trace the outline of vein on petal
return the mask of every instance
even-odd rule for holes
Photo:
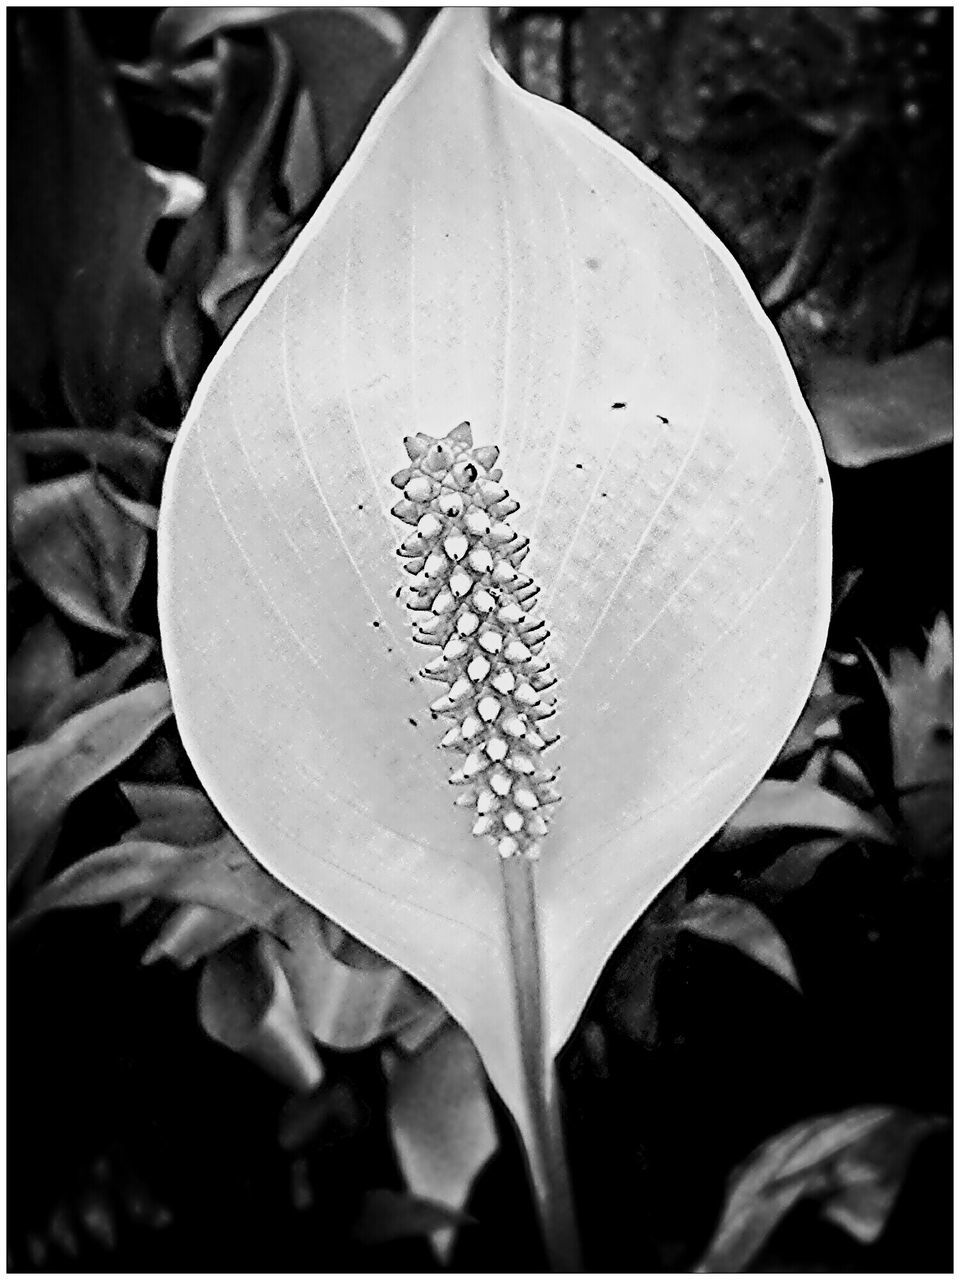
[[[562,195],[558,188],[557,197],[565,232],[565,245],[570,287],[572,316],[571,325],[571,345],[563,409],[556,427],[551,455],[539,496],[532,523],[531,541],[534,545],[546,496],[554,480],[558,462],[561,438],[567,423],[580,339],[580,327],[579,304],[573,260],[572,239],[569,215]]]
[[[417,370],[417,355],[415,301],[416,261],[416,175],[411,171],[410,180],[410,246],[409,301],[411,400],[411,420],[416,431],[420,425],[420,409]]]
[[[642,550],[661,513],[673,494],[686,471],[702,438],[708,420],[719,360],[714,343],[713,364],[700,422],[689,447],[668,487],[641,534],[635,548],[619,576],[615,585],[586,638],[577,659],[568,672],[568,678],[577,670],[611,609],[625,580]],[[718,327],[718,316],[715,287],[711,291],[713,332],[715,337]],[[700,245],[711,281],[715,285],[715,278],[708,255]]]
[[[363,574],[352,553],[323,490],[309,456],[306,445],[294,406],[289,371],[289,356],[287,336],[287,319],[290,291],[288,286],[284,291],[281,319],[281,368],[286,404],[300,452],[316,492],[325,510],[345,556],[355,571],[362,590],[373,605],[379,618],[382,611],[366,582]],[[393,642],[394,654],[401,653],[400,643],[385,616],[382,620],[384,629]],[[391,661],[390,666],[402,665],[398,655]]]
[[[742,523],[753,508],[742,509],[717,539],[704,553],[681,583],[677,586],[640,633],[631,643],[611,673],[615,675],[629,659],[632,653],[655,628],[668,611],[673,602],[716,553],[725,545],[733,531]],[[787,453],[789,440],[785,440],[775,461],[770,467],[764,477],[764,483],[778,471]]]
[[[746,617],[776,579],[785,565],[789,560],[812,521],[817,505],[814,500],[782,557],[755,589],[734,620],[721,632],[716,635],[702,652],[694,665],[675,672],[674,677],[660,688],[660,696],[656,702],[647,707],[645,713],[637,723],[637,727],[647,723],[664,703],[665,695],[679,683],[688,680],[707,663],[717,648]],[[631,827],[648,818],[679,798],[687,799],[692,788],[694,795],[699,793],[701,779],[694,782],[638,814]],[[617,832],[605,838],[601,835],[599,840],[577,854],[565,860],[565,867],[570,868],[591,856],[622,833]],[[719,766],[711,772],[711,777],[723,766]]]
[[[347,306],[350,284],[350,274],[353,263],[353,251],[355,228],[352,227],[348,240],[344,268],[344,280],[341,300],[339,334],[339,365],[344,396],[353,433],[367,472],[385,524],[389,523],[389,513],[383,498],[382,489],[373,468],[358,425],[349,380],[346,373],[347,362],[346,354]]]

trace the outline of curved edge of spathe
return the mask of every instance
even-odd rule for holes
[[[164,476],[157,531],[158,577],[158,613],[161,647],[177,726],[184,746],[202,784],[230,828],[281,884],[306,901],[310,900],[244,837],[246,824],[222,793],[216,769],[199,749],[189,711],[181,700],[180,656],[169,642],[172,607],[171,494],[175,490],[190,436],[201,427],[199,421],[210,387],[273,292],[282,284],[339,205],[398,104],[415,88],[425,62],[454,24],[465,21],[462,10],[445,10],[435,19],[415,53],[373,115],[361,139],[314,215],[243,313],[205,371],[172,448]],[[815,552],[824,589],[815,609],[810,641],[808,669],[800,682],[796,704],[785,708],[776,750],[785,741],[804,707],[822,658],[831,612],[832,498],[822,439],[777,332],[729,250],[675,190],[607,135],[575,113],[529,93],[514,82],[486,46],[477,55],[488,71],[518,96],[535,104],[535,109],[562,118],[565,126],[580,130],[658,192],[685,224],[706,240],[740,286],[747,305],[767,339],[780,368],[797,415],[806,428],[816,469],[825,482],[819,486]],[[554,1054],[567,1041],[582,1012],[582,1003],[573,1016],[550,1037]],[[765,774],[776,751],[762,767],[750,773],[736,807],[746,799]],[[722,827],[729,814],[703,831],[690,857]],[[607,959],[637,917],[632,912],[610,944]],[[658,883],[657,894],[677,875],[675,870]],[[381,952],[377,939],[356,934],[360,939]],[[446,1005],[446,998],[429,983],[424,984]]]
[[[515,96],[532,104],[534,110],[548,118],[552,116],[566,128],[578,131],[622,164],[638,180],[650,187],[693,233],[703,240],[734,279],[749,311],[766,340],[793,407],[798,426],[805,431],[816,476],[814,502],[816,507],[811,536],[811,549],[821,590],[813,604],[805,668],[797,681],[795,698],[784,706],[773,737],[775,748],[761,764],[748,771],[734,806],[720,820],[704,824],[684,865],[717,833],[762,780],[802,712],[819,669],[827,639],[832,607],[832,527],[833,501],[827,460],[820,431],[802,392],[781,338],[731,251],[678,192],[632,154],[590,122],[565,107],[534,95],[516,84],[489,49],[481,57],[486,70]],[[559,1053],[573,1032],[596,981],[594,977],[581,995],[574,1014],[550,1031],[551,1053]],[[598,974],[639,916],[625,908],[601,964]],[[679,867],[657,881],[654,898],[679,874]]]

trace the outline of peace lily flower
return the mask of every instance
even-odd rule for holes
[[[518,89],[491,57],[482,11],[449,10],[437,20],[309,225],[236,327],[206,374],[173,453],[160,515],[161,628],[176,716],[197,773],[236,834],[280,881],[431,988],[471,1036],[525,1139],[540,1200],[551,1192],[548,1064],[567,1038],[605,961],[633,920],[754,788],[798,715],[816,671],[828,621],[830,498],[820,441],[777,337],[732,258],[677,195],[628,154],[578,117]],[[538,706],[549,660],[563,768],[550,823],[527,820],[544,809],[554,767],[540,723],[520,709]],[[537,584],[551,636],[525,631],[527,592]],[[501,661],[483,648],[482,620],[501,610]],[[420,639],[443,638],[440,650],[412,643],[406,603],[429,604],[415,630]],[[512,643],[528,694],[489,683],[509,674]],[[463,750],[450,787],[450,755],[468,742],[477,720],[484,751]],[[542,987],[547,1032],[539,1043],[530,991]],[[537,885],[508,878],[538,849]],[[523,577],[495,584],[498,566],[518,570]],[[413,593],[402,589],[404,559],[411,562]],[[410,524],[397,557],[398,518]]]

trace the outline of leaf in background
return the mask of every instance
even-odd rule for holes
[[[953,420],[953,353],[951,340],[936,339],[919,348],[874,364],[852,357],[822,353],[810,366],[810,403],[822,433],[827,454],[839,466],[860,467],[876,462],[910,456],[952,441]]]
[[[498,1148],[496,1128],[487,1095],[484,1071],[475,1049],[463,1030],[451,1022],[418,1056],[394,1061],[388,1085],[388,1121],[399,1164],[409,1190],[417,1197],[437,1202],[458,1213],[464,1209],[476,1176]],[[432,1243],[442,1265],[448,1262],[455,1238],[455,1228],[448,1226],[431,1233]]]
[[[271,940],[260,936],[249,936],[238,940],[206,961],[198,990],[198,1005],[200,1022],[207,1034],[221,1045],[241,1054],[288,1087],[302,1093],[310,1093],[323,1078],[323,1067],[313,1041],[301,1024],[288,983]]]
[[[309,94],[302,90],[298,95],[287,144],[282,171],[284,185],[288,193],[291,211],[297,216],[318,196],[323,180],[323,151]]]
[[[72,717],[45,741],[20,748],[8,757],[8,873],[11,880],[20,873],[47,832],[58,823],[74,799],[125,761],[171,713],[169,693],[165,681],[149,682],[102,702]]]
[[[222,948],[248,931],[251,927],[249,923],[231,914],[199,904],[186,904],[177,907],[163,924],[157,936],[141,957],[141,963],[148,965],[166,957],[185,969]]]
[[[387,1189],[375,1189],[366,1194],[360,1214],[352,1229],[352,1237],[366,1246],[380,1246],[397,1241],[453,1231],[472,1220],[451,1210],[443,1204],[418,1198]]]
[[[864,811],[840,796],[822,787],[803,780],[796,782],[768,779],[759,784],[747,800],[728,821],[715,847],[727,849],[767,837],[770,833],[783,829],[795,829],[820,832],[834,832],[847,838],[861,838],[887,844],[895,843],[894,834],[885,821]]]
[[[675,878],[657,897],[631,931],[630,940],[605,986],[605,1012],[611,1023],[633,1040],[651,1049],[656,1045],[659,1034],[659,1019],[657,993],[661,965],[672,952],[676,922],[687,901],[686,877],[682,875]]]
[[[87,427],[110,426],[157,381],[161,370],[159,279],[147,263],[146,250],[165,197],[134,156],[114,93],[86,38],[77,11],[65,9],[42,14],[20,9],[11,26],[10,102],[9,177],[17,198],[11,201],[8,256],[11,312],[9,366],[15,388],[37,410],[53,407],[48,392],[58,378],[64,400],[78,423]]]
[[[7,733],[18,733],[31,727],[45,707],[74,679],[74,659],[69,642],[55,618],[49,614],[27,630],[8,664],[7,683]]]
[[[392,965],[361,969],[352,967],[335,958],[328,949],[322,919],[314,909],[292,899],[275,931],[285,944],[280,957],[304,1024],[321,1043],[342,1051],[357,1050],[390,1036],[417,1019],[422,1014],[425,1001],[407,975]]]
[[[138,825],[125,835],[124,839],[131,838],[189,845],[205,843],[215,839],[225,831],[225,825],[211,802],[201,791],[186,786],[133,783],[120,783],[121,790],[138,818]]]
[[[124,636],[127,630],[125,616],[146,564],[148,536],[101,494],[92,471],[23,488],[14,498],[9,537],[21,566],[50,602],[74,622],[109,635]]]
[[[423,989],[418,989],[419,1000],[415,1005],[411,1017],[394,1031],[393,1038],[398,1048],[407,1054],[418,1054],[449,1020],[449,1015],[436,999]]]
[[[96,481],[98,489],[118,511],[134,524],[148,532],[156,532],[158,516],[157,507],[151,503],[128,497],[118,489],[103,475],[98,475]]]
[[[938,1117],[920,1115],[903,1110],[889,1112],[886,1122],[871,1129],[861,1140],[842,1151],[837,1161],[834,1190],[823,1206],[824,1216],[845,1230],[863,1245],[873,1244],[882,1234],[905,1178],[917,1145],[931,1132],[945,1127],[946,1121]]]
[[[154,651],[155,643],[150,637],[140,636],[119,650],[100,667],[81,677],[69,680],[49,702],[34,722],[28,736],[29,741],[41,741],[72,715],[114,696]]]
[[[877,803],[874,788],[861,767],[848,753],[838,748],[830,750],[828,772],[829,790],[841,795],[850,802],[863,809],[873,808]]]
[[[18,923],[35,919],[47,911],[125,902],[147,897],[170,901],[204,905],[226,913],[250,926],[269,928],[293,896],[263,871],[231,833],[225,832],[218,839],[202,844],[185,846],[144,839],[128,839],[87,856],[57,875],[32,897]]]
[[[920,857],[948,854],[952,844],[953,715],[953,637],[947,616],[941,614],[929,636],[926,654],[922,663],[909,650],[896,650],[891,654],[889,677],[880,676],[889,705],[894,784],[900,796],[900,811],[908,830],[911,846]]]
[[[771,891],[772,896],[780,897],[810,882],[825,860],[844,846],[845,842],[841,837],[808,840],[794,845],[776,859],[760,873],[759,880],[766,891]]]
[[[290,55],[276,38],[252,46],[218,37],[216,44],[220,81],[213,118],[205,138],[200,160],[200,176],[205,188],[206,200],[180,231],[172,246],[165,277],[168,304],[164,332],[164,349],[184,403],[192,395],[205,362],[210,333],[216,330],[218,292],[206,298],[206,308],[200,301],[217,271],[224,272],[237,257],[251,257],[248,241],[266,217],[276,212],[275,199],[282,168],[283,141],[293,112],[294,90]],[[264,275],[272,264],[263,265]]]
[[[168,274],[173,300],[166,331],[166,348],[183,396],[190,397],[201,369],[203,348],[198,307],[214,321],[220,333],[226,333],[288,247],[297,227],[290,214],[297,215],[339,170],[392,75],[406,42],[402,26],[384,10],[321,8],[226,8],[168,9],[155,27],[155,48],[161,63],[173,65],[198,43],[214,37],[222,72],[222,85],[200,166],[208,198],[175,242]],[[231,31],[263,28],[267,47],[254,48],[230,38]]]
[[[131,490],[145,497],[157,493],[166,460],[166,451],[154,440],[134,436],[123,430],[101,431],[83,428],[52,428],[42,430],[16,433],[16,446],[27,456],[53,458],[76,456],[84,459],[95,467],[103,468],[125,482]]]
[[[676,923],[677,928],[691,932],[705,939],[733,946],[751,959],[771,970],[800,992],[800,986],[788,946],[781,935],[766,915],[751,903],[739,898],[704,893],[685,907]]]
[[[214,321],[220,334],[226,334],[252,299],[266,277],[281,259],[295,237],[297,229],[286,215],[269,210],[238,249],[221,257],[199,296],[200,308]]]
[[[841,730],[836,717],[851,707],[859,704],[861,699],[855,696],[838,694],[831,689],[828,671],[822,682],[825,687],[818,689],[827,667],[822,667],[815,689],[794,729],[778,756],[778,762],[782,763],[802,757],[812,751],[817,744],[838,736]]]
[[[203,129],[209,127],[219,74],[219,70],[215,57],[195,57],[180,66],[172,67],[164,59],[150,58],[138,63],[120,62],[114,64],[115,75],[122,82],[125,97],[159,115],[189,120]]]
[[[370,6],[360,8],[295,6],[275,7],[198,7],[193,8],[171,7],[160,18],[154,32],[154,47],[157,55],[171,62],[181,59],[194,45],[227,31],[257,26],[273,30],[288,48],[296,66],[299,81],[310,99],[325,166],[332,175],[339,171],[388,84],[406,47],[406,32],[400,21],[386,9]]]
[[[901,1184],[915,1143],[927,1132],[943,1123],[938,1120],[884,1107],[864,1107],[802,1121],[759,1147],[731,1177],[723,1216],[708,1250],[696,1270],[700,1273],[740,1272],[749,1268],[776,1227],[799,1201],[812,1197],[820,1201],[826,1214],[865,1243],[875,1239],[881,1230]]]
[[[520,91],[491,59],[482,12],[466,9],[442,13],[381,108],[321,208],[219,351],[174,448],[159,525],[161,634],[184,743],[205,786],[233,829],[284,883],[431,989],[473,1038],[495,1085],[525,1125],[499,867],[452,803],[398,589],[390,477],[403,462],[402,438],[415,429],[441,435],[468,418],[480,443],[499,444],[506,482],[522,505],[517,528],[530,537],[529,573],[541,584],[562,700],[564,801],[538,871],[552,1054],[565,1042],[606,959],[630,924],[755,786],[799,715],[819,664],[829,611],[829,490],[820,443],[776,335],[730,256],[680,199],[633,158],[572,113]]]
[[[159,896],[162,889],[191,856],[183,849],[158,842],[132,841],[102,849],[77,861],[41,887],[31,899],[26,910],[15,922],[19,927],[52,910],[97,906]]]

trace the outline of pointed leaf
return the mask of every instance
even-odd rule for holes
[[[112,636],[126,634],[125,615],[146,564],[148,534],[129,520],[101,493],[91,472],[21,488],[13,502],[10,526],[11,541],[21,564],[49,601],[75,622]]]
[[[49,702],[32,726],[29,738],[32,742],[42,740],[68,718],[78,712],[106,700],[116,694],[154,651],[155,643],[150,637],[140,636],[119,650],[100,667],[79,678],[69,680]]]
[[[701,1273],[736,1272],[749,1268],[782,1218],[803,1198],[820,1199],[827,1214],[866,1243],[877,1235],[895,1198],[916,1140],[940,1122],[883,1107],[863,1107],[836,1114],[804,1120],[760,1146],[732,1176],[726,1204],[718,1229],[697,1271]],[[859,1190],[872,1187],[875,1198],[869,1205],[858,1201]]]
[[[497,1088],[520,1116],[520,1073],[498,867],[451,799],[424,688],[400,600],[390,477],[405,461],[400,439],[417,429],[441,436],[468,418],[480,445],[499,445],[505,481],[523,506],[515,527],[530,540],[529,572],[541,586],[561,694],[563,798],[539,871],[551,1052],[565,1041],[605,960],[633,920],[756,785],[800,713],[819,663],[829,611],[829,491],[820,442],[777,338],[731,257],[673,191],[574,114],[520,91],[491,59],[482,12],[468,9],[442,13],[379,110],[317,214],[218,352],[180,433],[168,472],[159,528],[161,633],[184,743],[207,790],[243,841],[284,883],[430,988],[471,1035]]]
[[[184,846],[146,839],[128,839],[83,858],[42,887],[30,901],[18,924],[51,910],[128,902],[145,896],[183,903],[204,905],[230,915],[248,927],[270,928],[281,911],[290,905],[293,896],[262,869],[230,832],[225,832],[216,839],[203,844]]]
[[[191,856],[186,850],[158,842],[132,841],[102,849],[76,862],[46,884],[32,897],[26,912],[15,922],[20,925],[52,910],[97,906],[109,903],[122,903],[142,898],[159,896],[161,890]]]
[[[25,455],[37,457],[61,457],[78,456],[115,474],[137,492],[146,495],[154,491],[163,469],[166,452],[157,441],[132,436],[120,430],[102,431],[81,428],[51,429],[16,433],[16,445]]]
[[[799,991],[800,986],[787,944],[767,916],[754,905],[742,899],[704,893],[684,909],[676,926],[709,940],[729,944],[771,970]]]
[[[898,650],[891,655],[890,675],[882,680],[889,705],[894,784],[900,795],[900,808],[914,852],[921,857],[948,854],[952,843],[951,789],[953,772],[953,666],[951,626],[945,616],[940,615],[929,637],[927,651],[922,664],[910,651]]]
[[[8,758],[8,866],[11,879],[16,876],[49,831],[60,821],[72,801],[90,786],[113,771],[137,749],[171,713],[170,698],[165,681],[148,682],[75,715],[45,741],[23,747]]]
[[[312,1040],[301,1024],[286,978],[271,941],[260,936],[237,940],[232,946],[207,960],[198,990],[199,1017],[204,1030],[220,1044],[243,1055],[288,1087],[307,1094],[320,1083],[323,1075],[322,1065]]]
[[[441,1035],[413,1059],[396,1061],[390,1076],[388,1114],[391,1136],[407,1186],[414,1195],[440,1203],[457,1212],[464,1210],[474,1180],[497,1149],[497,1133],[486,1092],[485,1075],[475,1049],[463,1030],[450,1022]],[[442,1264],[448,1261],[455,1235],[454,1227],[433,1231],[431,1240]]]
[[[35,723],[40,713],[73,679],[74,662],[70,644],[55,618],[49,614],[27,631],[8,664],[7,705],[7,728],[10,733],[23,731]]]
[[[822,431],[828,456],[835,462],[845,467],[860,467],[876,462],[910,456],[949,442],[953,433],[953,349],[950,340],[936,339],[919,348],[873,364],[853,357],[823,354],[811,366],[811,406]]]
[[[225,829],[221,818],[209,800],[202,792],[190,787],[168,784],[121,783],[120,788],[139,820],[138,825],[125,834],[124,840],[136,839],[188,845],[205,843],[217,838]]]
[[[129,497],[109,481],[106,476],[97,476],[97,486],[99,490],[117,510],[138,527],[149,532],[156,532],[158,513],[156,506],[148,502]]]
[[[816,784],[802,780],[794,782],[766,778],[728,822],[718,842],[719,847],[729,848],[762,838],[774,831],[785,828],[822,832],[834,832],[848,838],[862,838],[888,844],[894,843],[895,837],[887,824],[840,796]]]
[[[825,860],[845,845],[843,839],[832,837],[808,840],[793,846],[781,855],[762,872],[759,878],[764,888],[779,897],[805,885],[811,880]]]

